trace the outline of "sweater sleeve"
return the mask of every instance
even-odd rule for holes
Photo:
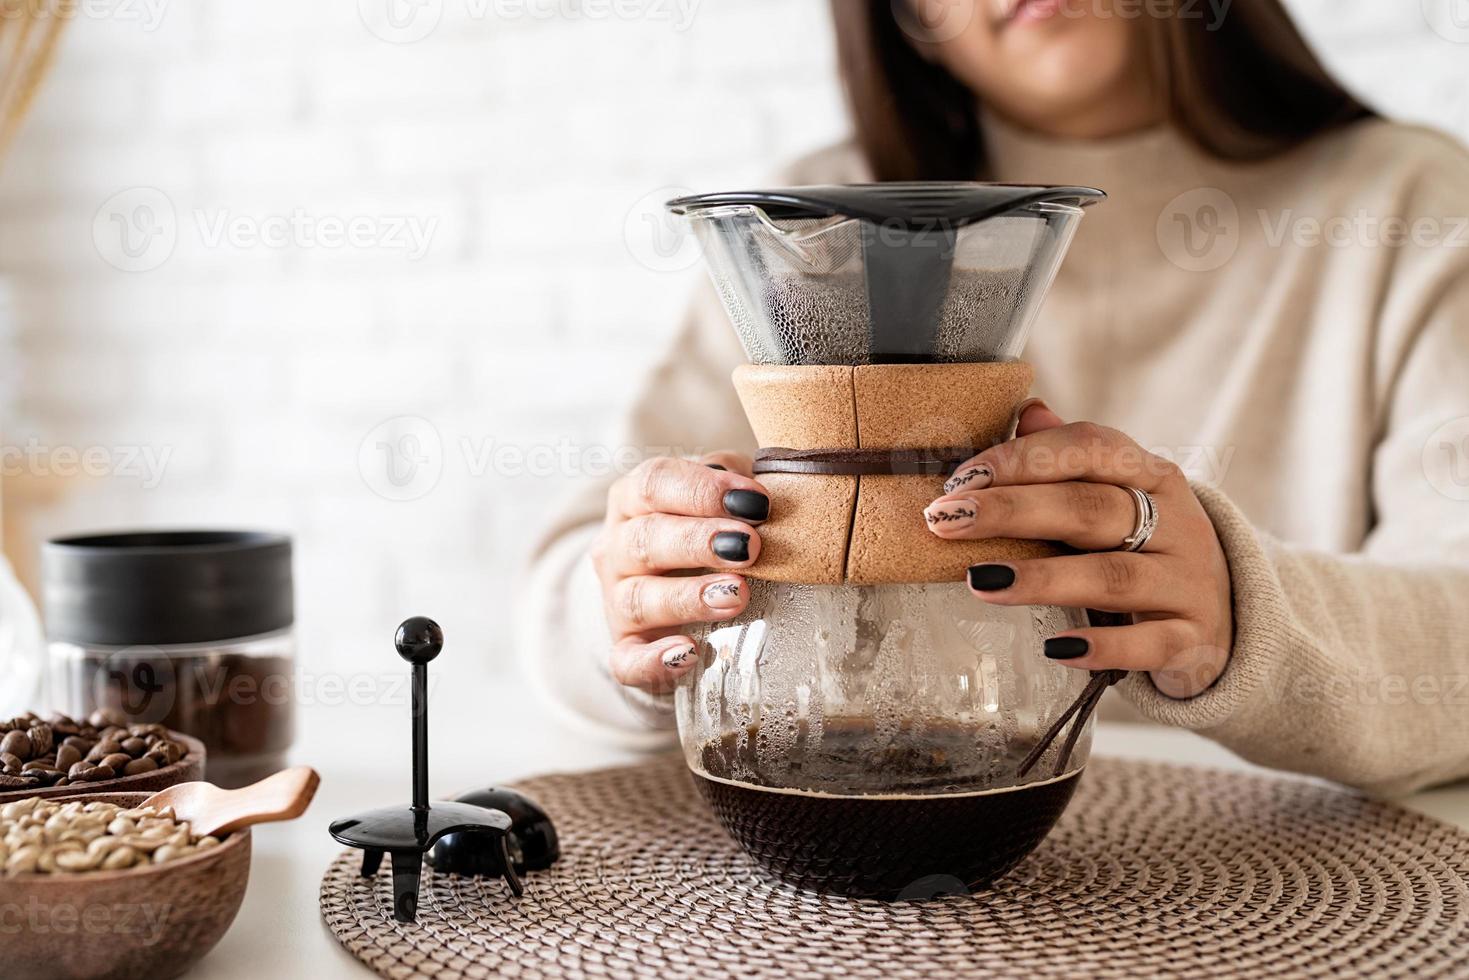
[[[1374,353],[1379,435],[1372,457],[1372,527],[1357,553],[1329,554],[1303,550],[1259,532],[1222,492],[1195,487],[1225,549],[1233,585],[1235,639],[1229,665],[1213,688],[1190,700],[1171,700],[1157,691],[1146,674],[1129,677],[1123,690],[1145,716],[1209,736],[1252,762],[1329,778],[1382,794],[1398,794],[1469,776],[1469,248],[1440,247],[1432,256],[1404,257],[1383,305],[1383,328]]]
[[[610,640],[602,610],[600,586],[586,553],[604,518],[607,492],[618,473],[580,488],[535,547],[518,605],[517,642],[523,670],[544,704],[567,724],[607,743],[635,749],[664,749],[671,743],[673,723],[670,697],[658,698],[614,683],[607,668]],[[634,461],[661,455],[696,457],[719,449],[753,453],[754,440],[729,378],[731,370],[744,360],[712,286],[704,285],[665,356],[649,374],[612,443],[618,457]]]

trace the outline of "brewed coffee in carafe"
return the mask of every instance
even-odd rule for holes
[[[703,632],[698,666],[681,683],[674,700],[684,754],[701,793],[733,837],[767,870],[800,887],[890,899],[985,885],[1011,869],[1043,839],[1070,800],[1090,749],[1085,717],[1064,740],[1054,737],[1088,687],[1088,676],[1045,659],[1044,639],[1086,623],[1080,609],[989,606],[967,590],[962,569],[987,543],[960,546],[932,537],[921,522],[922,503],[941,495],[947,468],[1006,434],[1031,376],[1018,355],[1086,205],[1102,196],[1091,189],[971,184],[889,184],[706,195],[671,203],[699,235],[714,281],[753,366],[736,373],[736,385],[762,446],[756,472],[773,499],[744,614]],[[963,379],[953,419],[933,419],[920,390]],[[996,555],[1029,556],[1032,543],[996,542]],[[933,427],[953,429],[936,445]]]

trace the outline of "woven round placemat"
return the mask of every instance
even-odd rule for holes
[[[385,977],[844,977],[877,978],[950,976],[1077,977],[1469,977],[1469,833],[1400,808],[1304,781],[1142,762],[1094,759],[1062,821],[1030,858],[988,892],[894,903],[804,893],[765,876],[725,834],[696,792],[680,758],[665,758],[639,766],[531,779],[518,785],[550,810],[563,837],[563,858],[552,870],[530,875],[523,899],[509,898],[504,882],[425,873],[417,923],[393,922],[388,864],[372,880],[359,877],[360,852],[347,851],[330,866],[319,890],[323,918],[343,946]]]

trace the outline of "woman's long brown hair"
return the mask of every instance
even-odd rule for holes
[[[1165,119],[1207,152],[1219,158],[1242,160],[1267,158],[1294,147],[1317,133],[1374,114],[1333,79],[1310,49],[1279,0],[1234,0],[1217,22],[1194,0],[1150,0],[1142,25],[1150,74]],[[894,9],[911,0],[831,0],[843,79],[861,147],[878,180],[974,179],[984,173],[984,145],[977,96],[940,64],[923,57],[899,23]]]

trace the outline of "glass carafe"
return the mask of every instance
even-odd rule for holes
[[[1088,676],[1045,659],[1043,640],[1086,623],[1082,610],[986,605],[961,582],[834,584],[762,581],[756,564],[747,611],[701,633],[699,663],[676,690],[676,714],[684,754],[702,793],[733,836],[768,870],[801,887],[899,899],[985,886],[1009,870],[1042,840],[1067,804],[1089,755],[1088,719],[1066,738],[1046,741],[1088,685]],[[886,185],[880,188],[819,188],[698,198],[673,203],[695,226],[720,293],[752,362],[779,365],[1002,362],[1016,358],[1092,192],[1085,189],[1006,188],[978,185]],[[981,201],[980,216],[922,214],[924,203],[968,194]]]

